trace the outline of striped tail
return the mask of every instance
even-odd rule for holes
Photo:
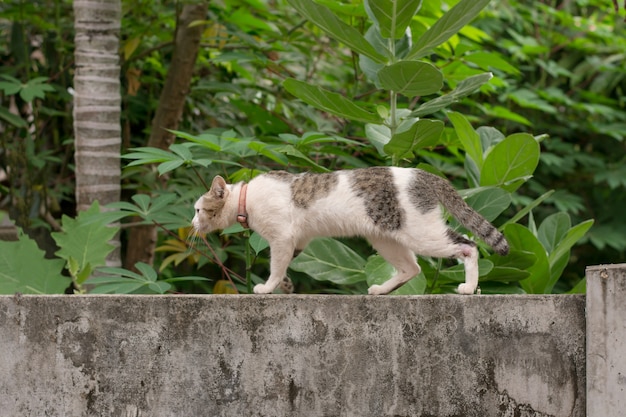
[[[509,250],[509,245],[504,236],[501,232],[481,215],[469,206],[452,186],[444,179],[436,177],[438,183],[435,187],[437,191],[437,196],[441,204],[465,227],[492,247],[495,252],[503,256],[508,254]]]

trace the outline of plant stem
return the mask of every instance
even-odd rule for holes
[[[253,263],[251,249],[249,240],[250,238],[250,231],[245,231],[246,245],[245,255],[246,261],[246,274],[245,272],[247,290],[248,294],[252,294],[253,291],[252,286],[251,272],[252,264]]]
[[[436,285],[436,283],[438,279],[442,265],[442,259],[438,259],[437,267],[435,273],[433,280],[428,292],[430,294],[432,294]]]

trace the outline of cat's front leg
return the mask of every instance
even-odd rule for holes
[[[257,284],[253,290],[255,294],[267,294],[272,293],[283,280],[286,275],[287,269],[294,254],[295,246],[294,245],[284,241],[282,242],[270,242],[270,250],[271,254],[270,265],[270,276],[265,284]]]

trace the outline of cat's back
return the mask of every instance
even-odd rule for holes
[[[364,202],[368,205],[379,205],[394,204],[406,190],[408,186],[416,181],[424,182],[428,179],[423,176],[428,174],[419,169],[392,167],[371,167],[349,170],[343,170],[326,173],[304,173],[294,174],[284,171],[271,171],[258,177],[253,180],[265,189],[267,198],[276,193],[288,195],[294,206],[302,209],[306,209],[323,200],[331,198],[336,204],[342,203],[355,198]]]

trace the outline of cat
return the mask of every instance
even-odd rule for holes
[[[317,174],[311,173],[294,174],[283,171],[272,171],[258,176],[247,183],[228,184],[221,176],[214,177],[210,190],[198,199],[194,206],[195,212],[192,224],[197,233],[206,233],[226,228],[238,222],[258,233],[268,241],[271,253],[270,276],[266,283],[254,286],[254,294],[272,293],[285,277],[291,259],[301,252],[314,237],[345,237],[358,236],[366,238],[382,257],[395,267],[397,274],[381,285],[371,285],[367,292],[372,295],[386,294],[396,289],[421,272],[415,255],[460,259],[464,263],[465,281],[456,288],[459,294],[474,294],[478,284],[478,252],[476,243],[449,228],[444,221],[441,206],[445,207],[459,222],[492,247],[497,254],[506,255],[510,247],[502,233],[467,204],[447,180],[419,169],[391,167],[373,167]]]

